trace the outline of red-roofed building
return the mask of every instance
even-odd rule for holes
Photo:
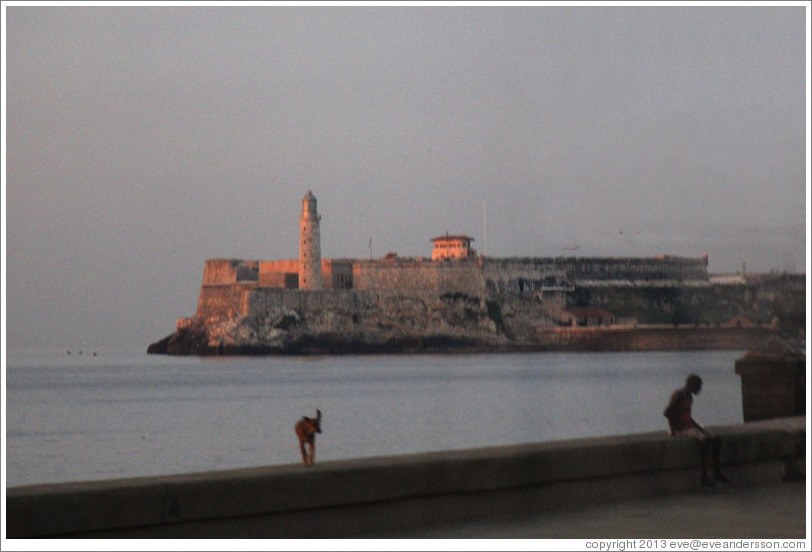
[[[752,321],[742,316],[738,316],[723,325],[729,327],[752,327],[755,325]]]
[[[475,252],[470,244],[475,239],[464,235],[452,235],[446,234],[445,236],[437,237],[430,240],[434,245],[431,260],[462,259],[467,259],[475,256]]]
[[[601,308],[591,307],[568,307],[562,311],[560,320],[564,325],[569,326],[588,327],[609,326],[614,324],[615,318],[614,314]]]

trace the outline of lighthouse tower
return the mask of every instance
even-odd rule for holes
[[[299,278],[299,290],[318,290],[323,289],[323,282],[321,264],[319,221],[321,217],[317,214],[317,199],[309,190],[302,200],[302,213],[300,217]]]

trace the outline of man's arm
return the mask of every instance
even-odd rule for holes
[[[681,395],[680,391],[675,391],[671,396],[668,404],[663,413],[668,420],[670,431],[672,435],[679,427],[679,406]]]
[[[703,426],[697,422],[691,416],[691,422],[695,428],[699,430],[703,433],[707,433],[707,432]]]

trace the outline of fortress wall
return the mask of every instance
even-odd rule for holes
[[[280,309],[298,312],[304,319],[311,319],[328,311],[333,316],[344,316],[350,317],[360,314],[367,302],[363,298],[363,293],[359,293],[353,290],[309,290],[305,291],[270,288],[255,288],[251,291],[248,303],[247,316],[258,318],[266,317]]]
[[[324,288],[329,289],[349,289],[353,287],[353,260],[334,260],[328,259],[322,261],[322,275]]]
[[[258,282],[258,269],[259,261],[242,261],[236,268],[237,282],[250,281]]]
[[[236,265],[240,262],[233,259],[213,259],[205,261],[203,277],[203,285],[214,284],[220,284],[235,283],[237,279]]]
[[[279,313],[280,307],[296,311],[319,329],[340,329],[341,325],[362,322],[390,324],[403,319],[418,325],[430,321],[427,313],[438,306],[437,300],[449,294],[489,299],[489,294],[527,296],[545,289],[542,308],[547,315],[562,308],[565,303],[562,293],[576,275],[587,275],[591,278],[619,279],[625,276],[668,277],[674,283],[679,275],[707,277],[705,260],[665,257],[636,259],[596,258],[480,258],[468,261],[451,261],[439,262],[411,259],[364,261],[345,259],[324,261],[325,289],[323,293],[279,293],[297,288],[298,260],[256,261],[217,259],[207,261],[196,314],[198,318],[245,316],[250,313]],[[606,308],[622,317],[629,304],[636,313],[651,293],[642,290],[624,300],[613,297],[621,292],[609,290],[591,290],[592,299],[583,303]],[[673,298],[666,293],[667,304],[657,304],[658,310],[678,312],[687,322],[694,319],[688,315],[702,305],[681,296]],[[576,285],[575,295],[582,296],[588,292]],[[266,292],[248,295],[259,285]],[[641,315],[640,322],[658,322]],[[508,308],[503,314],[511,320]]]
[[[559,277],[564,275],[571,280],[583,279],[588,280],[708,280],[707,263],[705,258],[691,258],[662,256],[645,258],[615,258],[611,257],[589,258],[574,257],[536,258],[486,258],[484,265],[485,277],[493,279],[500,276],[504,279],[521,278],[539,279],[552,276]]]
[[[293,289],[297,289],[299,285],[298,277],[299,261],[295,259],[274,261],[260,261],[258,279],[260,286]],[[325,289],[347,289],[353,287],[353,279],[352,260],[342,260],[322,259],[322,271],[323,285]]]
[[[384,261],[322,260],[322,270],[325,275],[325,285],[334,288],[419,290],[433,289],[443,293],[457,291],[479,295],[487,282],[490,291],[531,291],[545,287],[562,287],[569,281],[586,280],[709,280],[706,258],[663,257],[648,258],[490,258],[465,261],[441,262],[397,259]],[[295,259],[272,261],[248,261],[232,259],[206,260],[202,285],[235,283],[241,281],[257,281],[272,287],[278,287],[284,278],[280,274],[298,274],[299,262]]]
[[[267,287],[293,289],[298,289],[298,274],[294,273],[274,272],[259,273],[258,285],[262,287]]]
[[[645,258],[594,258],[558,257],[556,258],[487,258],[483,260],[483,277],[489,293],[526,293],[536,291],[542,288],[565,288],[572,284],[581,285],[587,284],[591,281],[613,282],[622,281],[669,281],[673,283],[688,281],[708,281],[706,258],[659,257]]]
[[[285,259],[287,260],[265,261],[259,261],[259,273],[261,277],[265,273],[294,273],[298,274],[299,263],[297,259]]]
[[[269,261],[259,261],[258,285],[268,287],[294,289],[298,288],[298,260],[292,259],[287,260]]]
[[[200,318],[244,316],[248,313],[249,305],[249,291],[258,287],[254,281],[245,283],[202,285],[195,316]]]
[[[451,292],[461,292],[480,297],[485,293],[481,269],[476,261],[453,261],[445,262],[398,260],[387,261],[358,262],[353,265],[353,279],[355,288],[361,290],[395,290],[399,291],[432,290],[435,295]]]
[[[205,262],[203,278],[203,285],[214,284],[229,284],[241,281],[257,281],[259,270],[259,261],[248,261],[237,259],[210,259]]]
[[[497,259],[489,258],[483,261],[483,278],[490,293],[517,292],[529,292],[546,287],[556,287],[565,286],[567,279],[566,270],[552,259],[520,258]]]
[[[695,258],[661,256],[648,258],[573,258],[559,259],[572,280],[593,280],[597,279],[614,280],[698,280],[707,281],[709,277],[707,270],[707,257]]]

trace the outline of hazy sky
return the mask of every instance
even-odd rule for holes
[[[365,257],[382,255],[430,256],[431,238],[447,232],[471,235],[478,251],[494,256],[593,256],[710,255],[710,272],[790,270],[803,273],[807,265],[806,50],[808,15],[805,5],[760,7],[458,6],[249,6],[27,6],[4,3],[6,74],[5,270],[8,346],[129,347],[140,349],[174,331],[176,318],[194,314],[206,258],[295,259],[301,199],[309,189],[318,197],[323,257]]]

